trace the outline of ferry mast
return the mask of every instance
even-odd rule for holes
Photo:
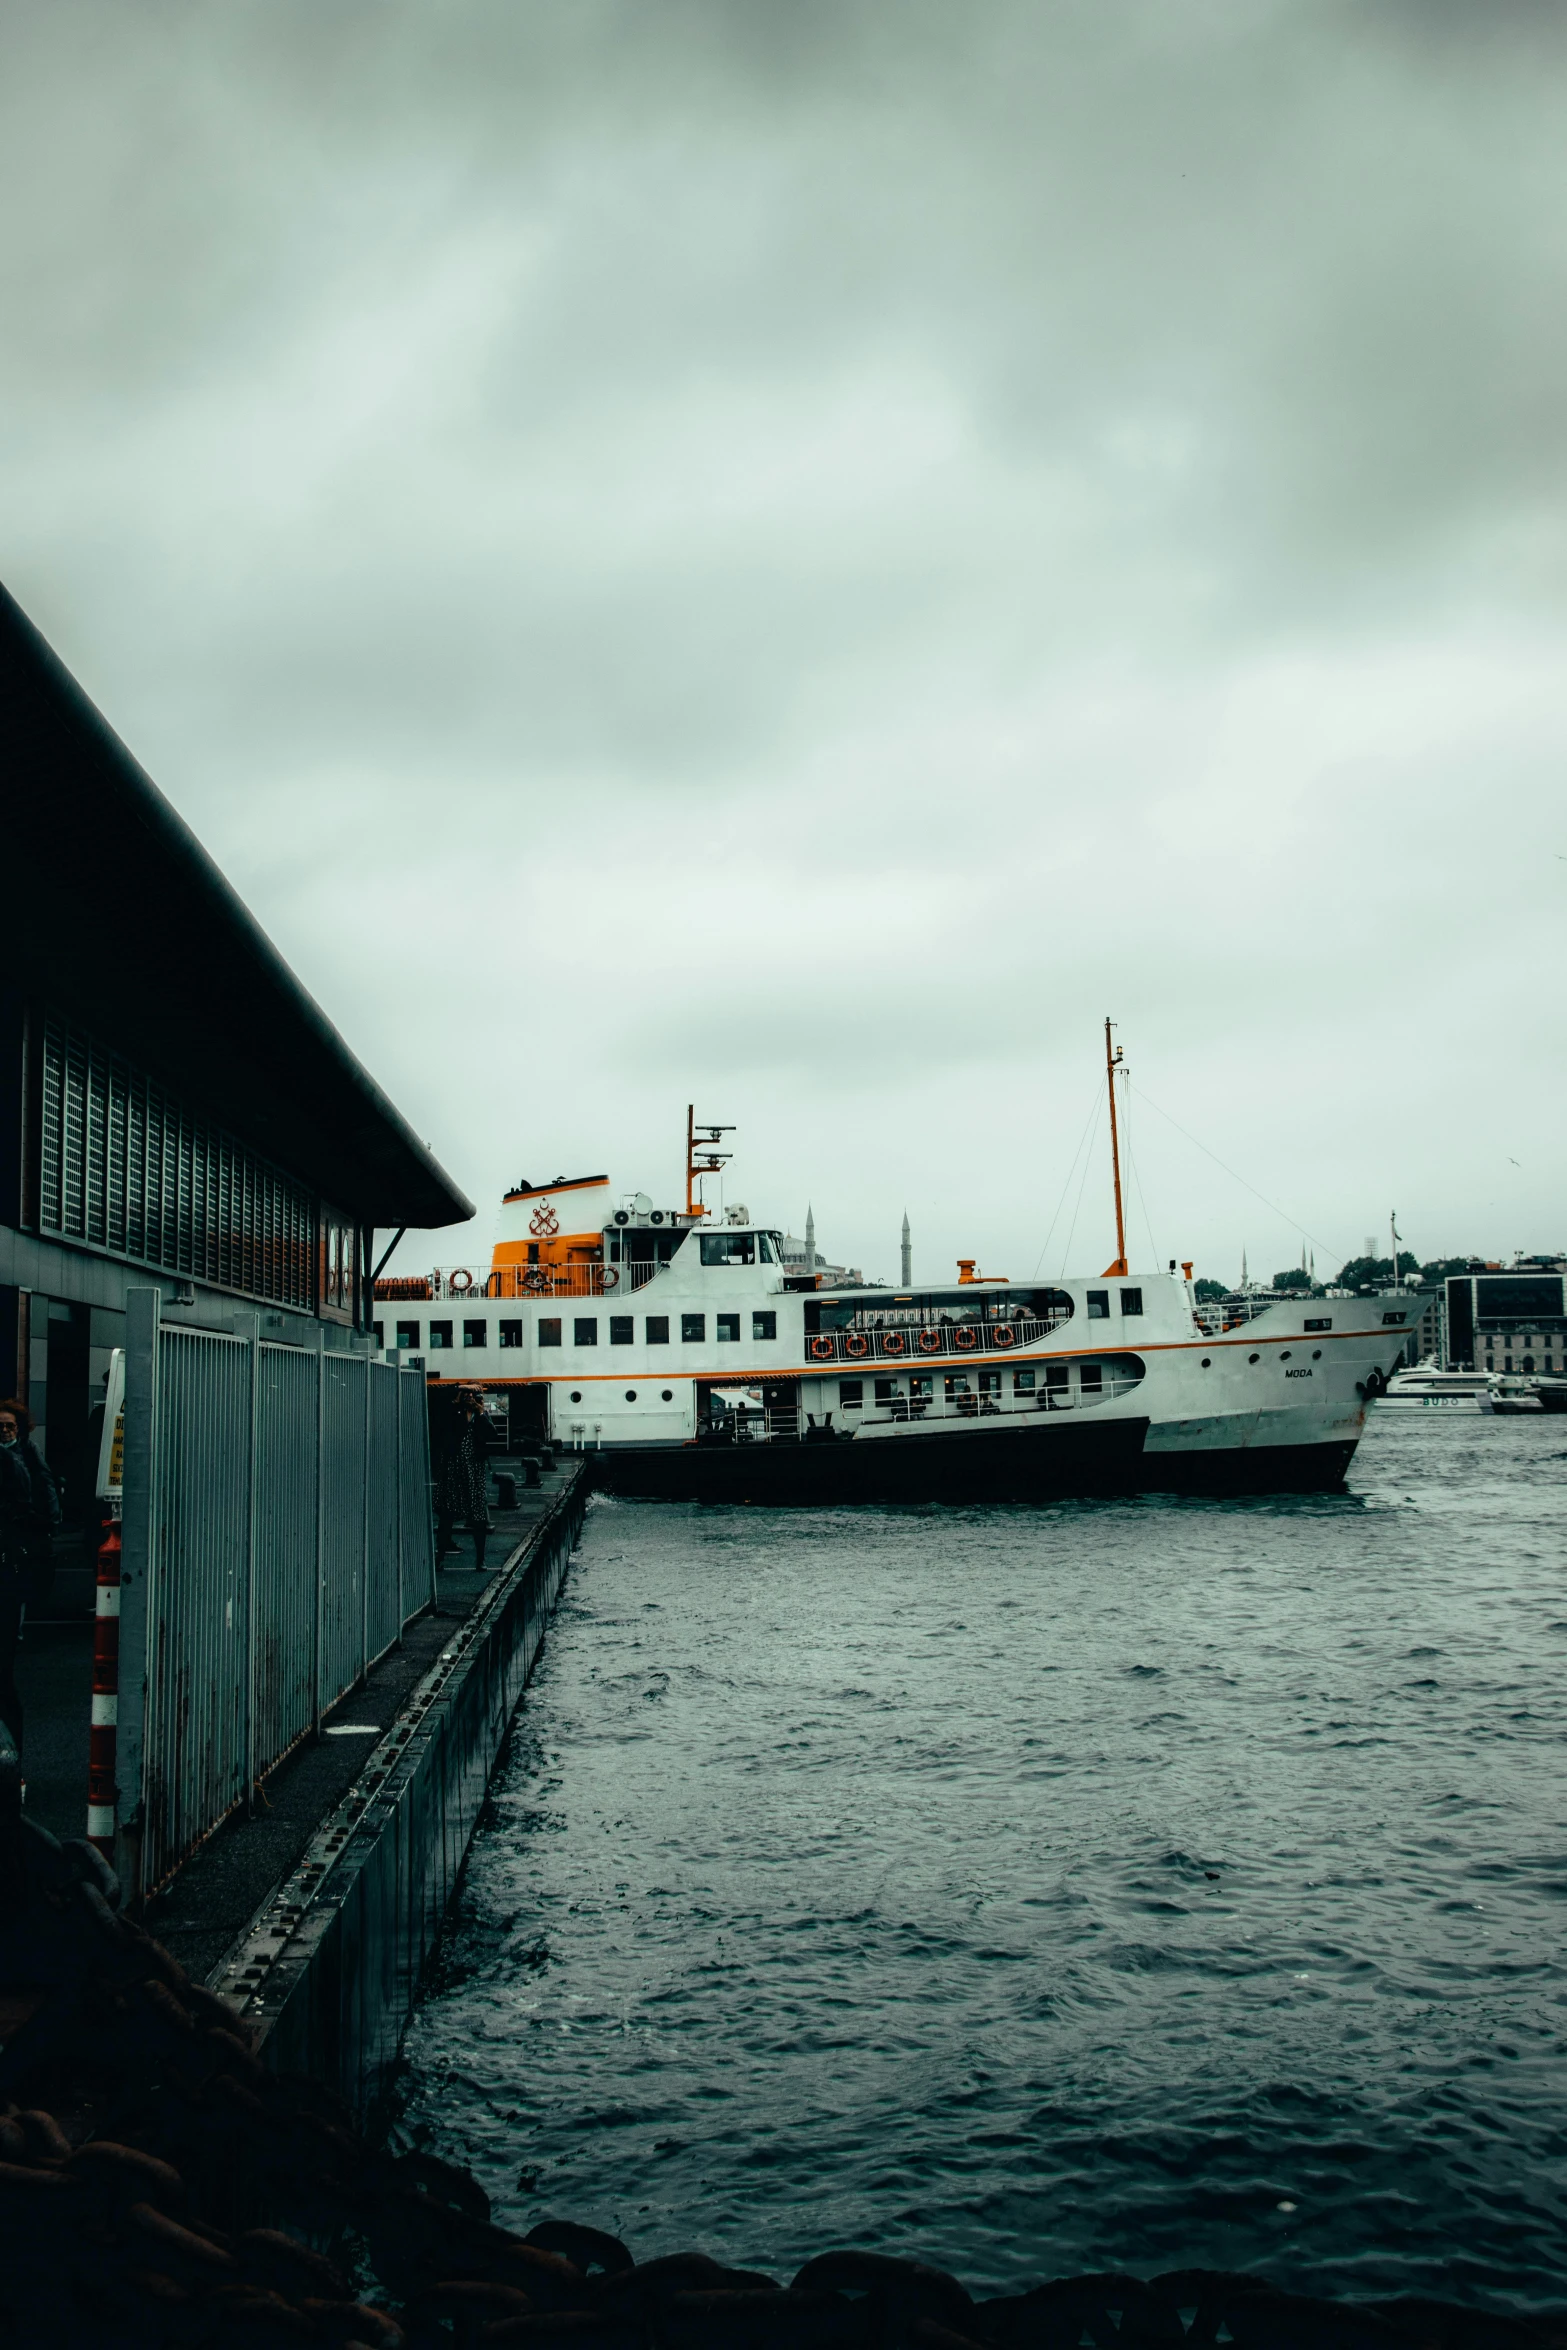
[[[1115,1091],[1115,1073],[1123,1058],[1122,1047],[1112,1045],[1112,1021],[1107,1017],[1105,1021],[1105,1043],[1117,1248],[1116,1258],[1105,1270],[1105,1277],[1125,1276],[1129,1269],[1126,1254],[1122,1185],[1119,1157],[1117,1113]]]

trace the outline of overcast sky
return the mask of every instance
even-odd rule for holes
[[[203,0],[0,5],[0,572],[380,1080],[482,1208],[473,1229],[407,1244],[404,1262],[482,1255],[505,1181],[598,1171],[673,1199],[687,1104],[740,1127],[727,1196],[798,1230],[810,1197],[825,1247],[890,1276],[905,1203],[925,1279],[972,1253],[990,1270],[1097,1270],[1113,1246],[1103,1121],[1081,1158],[1109,1013],[1133,1067],[1133,1253],[1228,1276],[1356,1250],[1394,1207],[1419,1254],[1567,1245],[1563,907],[1567,905],[1567,12],[1550,0],[949,0],[943,5],[796,0]]]

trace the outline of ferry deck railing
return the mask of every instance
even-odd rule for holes
[[[1091,1409],[1134,1392],[1142,1383],[1144,1371],[1125,1369],[1111,1357],[1098,1366],[1102,1376],[1097,1386],[1080,1383],[1080,1366],[1055,1366],[1069,1374],[1060,1384],[1041,1384],[1025,1391],[1001,1383],[1000,1373],[977,1373],[975,1387],[948,1394],[944,1377],[941,1391],[925,1396],[914,1394],[866,1400],[859,1406],[836,1404],[817,1414],[743,1406],[706,1426],[703,1441],[740,1443],[809,1440],[829,1422],[834,1436],[869,1426],[925,1424]]]
[[[376,1303],[463,1302],[634,1294],[670,1268],[665,1263],[630,1261],[621,1263],[591,1263],[567,1265],[512,1265],[496,1268],[458,1266],[437,1268],[427,1275],[382,1277],[375,1284]]]
[[[1042,1317],[923,1323],[811,1333],[805,1339],[805,1357],[812,1368],[842,1365],[851,1369],[874,1362],[916,1367],[922,1362],[974,1354],[992,1354],[1031,1347],[1071,1318],[1066,1311]]]

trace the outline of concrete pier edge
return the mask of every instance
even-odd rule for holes
[[[325,2080],[361,2114],[373,2104],[397,2057],[426,1963],[438,1940],[497,1760],[543,1642],[546,1626],[583,1523],[590,1482],[585,1464],[572,1470],[550,1509],[507,1559],[481,1603],[454,1628],[438,1659],[367,1754],[351,1788],[320,1822],[296,1868],[271,1893],[207,1982],[252,2029],[263,2062]]]

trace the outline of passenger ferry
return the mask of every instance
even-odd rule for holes
[[[1405,1346],[1411,1305],[1401,1297],[1196,1304],[1189,1265],[1134,1271],[1126,1255],[1115,1122],[1115,1067],[1107,1030],[1118,1251],[1102,1275],[1048,1283],[983,1276],[962,1260],[950,1285],[822,1288],[819,1274],[786,1269],[782,1231],[734,1206],[717,1216],[700,1199],[701,1180],[724,1164],[724,1129],[688,1119],[685,1206],[615,1191],[607,1174],[519,1183],[505,1194],[491,1263],[376,1283],[382,1343],[424,1358],[428,1374],[510,1392],[511,1426],[593,1455],[602,1485],[629,1496],[782,1503],[1017,1501],[1150,1490],[1238,1493],[1339,1487],[1373,1401]]]

